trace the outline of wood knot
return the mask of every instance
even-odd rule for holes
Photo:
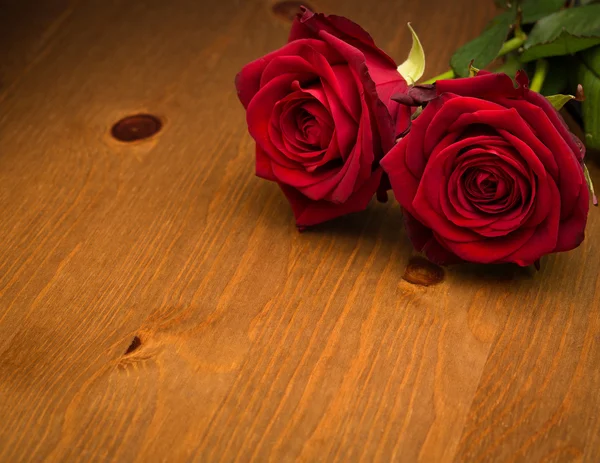
[[[313,10],[306,2],[302,1],[287,0],[283,0],[275,3],[272,7],[272,11],[275,16],[288,22],[292,22],[296,18],[297,14],[302,10],[299,9],[303,6],[310,10]]]
[[[124,355],[128,355],[138,349],[141,345],[142,344],[140,339],[138,336],[134,336],[134,337],[131,343],[125,352]]]
[[[410,259],[408,264],[402,277],[404,280],[410,283],[423,286],[431,286],[440,283],[444,278],[444,270],[439,266],[422,257],[417,256]]]
[[[122,142],[132,142],[148,138],[157,133],[162,127],[162,121],[157,117],[150,114],[138,114],[136,115],[128,116],[118,121],[111,129],[111,133],[114,138]]]

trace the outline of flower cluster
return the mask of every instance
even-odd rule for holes
[[[239,98],[246,110],[248,130],[256,142],[256,175],[277,183],[291,204],[298,228],[302,229],[365,208],[374,196],[384,201],[390,187],[403,211],[408,234],[415,247],[436,264],[464,262],[534,264],[545,254],[577,248],[584,238],[590,196],[583,144],[570,132],[552,101],[531,90],[525,72],[519,71],[514,81],[506,74],[471,69],[472,77],[438,80],[428,85],[415,85],[425,64],[418,59],[420,45],[415,35],[410,59],[400,67],[382,51],[364,29],[344,17],[319,15],[303,8],[294,22],[287,45],[245,66],[235,79]]]

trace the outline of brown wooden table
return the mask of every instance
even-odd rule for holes
[[[413,253],[395,204],[373,204],[366,211],[299,235],[289,208],[277,186],[254,177],[253,145],[232,81],[243,64],[285,43],[289,22],[274,15],[268,0],[0,1],[0,461],[359,461],[597,461],[600,454],[600,212],[592,211],[584,244],[577,250],[543,259],[541,272],[513,267],[460,266],[446,269],[442,283],[426,287],[401,279]],[[428,54],[428,77],[445,70],[451,51],[478,33],[495,12],[491,0],[441,0],[311,0],[314,8],[347,16],[362,24],[399,62],[411,47],[406,21],[412,21]],[[114,141],[109,130],[118,119],[141,111],[162,118],[165,127],[151,140],[130,144]],[[600,186],[599,156],[588,163],[593,177]]]

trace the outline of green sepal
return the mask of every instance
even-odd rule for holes
[[[575,96],[571,95],[559,94],[555,95],[551,95],[545,97],[552,105],[557,111],[561,110],[566,103],[571,100],[575,99]]]
[[[418,81],[422,76],[425,70],[425,56],[423,48],[417,35],[409,22],[407,25],[411,32],[412,38],[412,45],[408,57],[397,69],[410,86],[411,85]]]
[[[473,77],[477,75],[480,71],[480,69],[479,69],[474,66],[473,67],[473,62],[472,60],[469,64],[469,77]]]
[[[584,176],[591,196],[592,202],[594,206],[598,206],[598,200],[595,193],[593,184],[589,171],[585,163],[583,164]]]

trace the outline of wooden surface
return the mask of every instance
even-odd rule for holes
[[[513,267],[460,266],[446,269],[442,283],[427,287],[402,280],[412,252],[394,204],[374,204],[366,211],[299,235],[295,230],[291,212],[278,187],[253,176],[253,146],[232,80],[243,64],[283,44],[290,24],[273,16],[267,0],[21,1],[0,0],[0,261],[0,461],[408,461],[598,461],[600,447],[600,211],[591,211],[586,242],[577,250],[543,259],[541,272]],[[427,52],[429,77],[444,70],[452,50],[474,36],[494,14],[491,0],[381,0],[312,0],[315,8],[348,16],[364,25],[390,54],[400,61],[410,48],[406,22],[411,20]],[[164,129],[150,141],[122,145],[109,137],[110,126],[122,116],[141,111],[164,119]],[[600,182],[599,157],[588,163],[597,186]]]

